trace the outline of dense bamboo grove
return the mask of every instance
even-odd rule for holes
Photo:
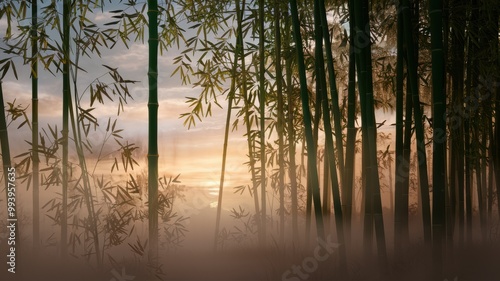
[[[0,100],[4,106],[0,120],[0,140],[7,198],[0,201],[3,226],[9,194],[7,170],[15,166],[18,186],[30,191],[17,198],[18,209],[27,205],[32,215],[20,217],[16,237],[18,274],[27,280],[37,273],[52,280],[59,263],[60,277],[68,279],[73,269],[81,278],[110,277],[131,272],[130,278],[176,280],[235,278],[257,280],[490,280],[500,276],[496,264],[500,247],[500,131],[498,127],[500,99],[499,7],[495,0],[475,1],[366,1],[263,1],[103,1],[33,1],[0,2],[1,49],[0,66]],[[203,121],[215,119],[219,109],[226,113],[216,121],[222,124],[219,181],[212,228],[195,234],[210,245],[211,252],[182,251],[187,233],[196,221],[182,215],[183,203],[190,200],[183,193],[182,178],[174,170],[163,176],[162,161],[174,161],[160,154],[162,117],[171,113],[162,107],[162,77],[170,76],[191,88],[181,117],[187,130],[204,127]],[[229,152],[234,134],[245,138],[239,153],[248,172],[234,191],[242,196],[239,207],[226,212]],[[133,128],[121,123],[121,113],[138,104],[147,106],[148,139],[128,139],[123,135]],[[47,122],[39,113],[40,87],[50,79],[62,81],[51,97],[61,101],[61,115]],[[134,61],[144,73],[107,64],[106,60],[113,52],[126,54],[141,45],[147,45],[148,61]],[[29,106],[5,99],[5,82],[32,78]],[[142,97],[132,94],[140,76],[147,76],[147,103],[139,103]],[[43,257],[51,257],[39,268],[25,270]],[[0,250],[7,252],[7,239],[2,239]],[[111,107],[117,114],[100,116]],[[41,222],[50,219],[50,231]],[[91,137],[100,134],[98,143]],[[236,264],[230,269],[227,259]],[[31,136],[24,141],[22,132]]]

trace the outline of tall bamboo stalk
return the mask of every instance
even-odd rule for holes
[[[279,168],[279,212],[279,238],[281,243],[284,244],[285,240],[285,173],[284,130],[285,123],[284,118],[284,108],[283,85],[283,78],[281,58],[282,57],[281,52],[281,20],[282,15],[279,1],[276,1],[274,5],[275,42],[275,57],[276,79],[276,87],[278,104],[277,109],[277,113],[278,117],[277,122]]]
[[[254,200],[255,218],[256,223],[258,231],[259,242],[262,246],[264,242],[262,239],[261,216],[259,204],[258,185],[257,178],[257,174],[255,168],[256,164],[255,155],[255,141],[252,136],[252,131],[250,119],[251,118],[250,113],[252,105],[252,102],[249,97],[247,83],[247,73],[244,53],[244,48],[242,48],[241,60],[242,76],[242,84],[241,88],[244,102],[244,117],[246,128],[247,143],[249,160],[252,183],[252,196]]]
[[[266,208],[266,155],[265,148],[266,150],[265,127],[265,107],[266,103],[265,82],[265,47],[264,43],[265,39],[265,14],[264,12],[265,0],[259,0],[258,16],[259,20],[259,86],[259,103],[260,125],[260,165],[261,201],[261,230],[262,240],[264,244],[266,243],[267,229],[266,223],[267,219]]]
[[[321,207],[318,173],[316,165],[317,160],[316,151],[316,146],[314,141],[311,123],[311,115],[309,107],[309,99],[307,87],[306,70],[304,60],[303,47],[300,29],[300,23],[298,15],[297,2],[296,0],[290,0],[290,6],[293,32],[295,41],[299,74],[301,99],[302,102],[303,118],[308,155],[307,158],[308,164],[308,175],[310,175],[312,197],[314,204],[314,206],[318,238],[325,239],[324,225]]]
[[[67,196],[69,182],[68,167],[69,124],[69,110],[71,94],[70,85],[70,10],[71,0],[63,0],[63,39],[62,37],[63,44],[63,104],[62,115],[63,119],[62,138],[63,153],[62,164],[62,204],[61,227],[61,255],[63,259],[67,256],[67,222],[68,216],[67,211],[68,207],[67,200],[68,194]]]
[[[353,205],[353,188],[354,178],[355,156],[355,149],[357,128],[355,127],[356,111],[356,67],[354,43],[355,37],[355,33],[351,30],[349,36],[349,58],[348,81],[347,115],[347,128],[346,147],[344,173],[345,173],[342,194],[343,213],[345,218],[346,239],[350,239],[351,235],[351,225]],[[355,26],[355,15],[350,12],[349,21],[350,26]]]
[[[432,212],[432,224],[433,274],[435,279],[442,280],[443,276],[443,240],[446,230],[445,193],[446,175],[446,122],[445,118],[446,104],[446,98],[444,88],[445,83],[444,79],[444,65],[442,27],[442,12],[443,4],[442,0],[431,1],[429,5],[429,12],[431,33],[432,67],[433,127],[433,163],[432,168],[433,174],[432,181],[433,185]]]
[[[319,5],[322,30],[326,55],[326,63],[328,71],[328,80],[330,88],[331,102],[333,114],[334,127],[337,157],[337,162],[336,162],[339,172],[340,184],[342,192],[346,192],[344,185],[344,160],[343,141],[341,121],[342,118],[340,113],[339,104],[339,99],[336,81],[336,76],[330,38],[326,9],[324,0],[320,0]]]
[[[404,126],[403,119],[404,92],[403,88],[404,84],[404,62],[403,57],[404,53],[403,26],[402,16],[399,3],[398,7],[397,22],[397,51],[396,74],[396,121],[395,144],[395,179],[396,177],[395,190],[394,231],[394,248],[397,256],[399,256],[403,253],[402,244],[402,217],[406,215],[402,205],[403,201],[403,179],[404,175],[402,173],[404,163],[403,150],[403,130]]]
[[[10,148],[8,134],[6,119],[5,108],[3,94],[3,89],[2,82],[0,79],[0,141],[2,157],[4,178],[6,195],[6,202],[8,202],[9,194],[9,178],[8,174],[12,168],[10,153]],[[17,213],[15,213],[13,218],[9,213],[9,219],[14,219],[17,217]],[[19,240],[15,241],[18,242]]]
[[[325,141],[326,145],[325,152],[324,161],[329,163],[329,174],[325,173],[324,177],[326,178],[330,177],[332,189],[333,203],[337,235],[338,240],[340,245],[338,249],[340,253],[340,270],[342,270],[342,274],[345,274],[347,266],[346,249],[345,244],[343,218],[341,201],[340,196],[339,182],[335,158],[334,154],[335,152],[333,141],[333,132],[330,121],[330,111],[327,97],[326,80],[326,75],[324,69],[323,44],[322,43],[323,38],[329,36],[329,34],[323,34],[324,29],[322,25],[327,23],[320,18],[327,15],[326,14],[323,1],[317,0],[314,2],[315,18],[315,49],[317,80],[317,95],[321,95],[324,128],[325,132]],[[321,13],[325,13],[325,15],[320,15]]]
[[[465,25],[460,23],[465,20],[465,0],[450,0],[451,44],[450,48],[451,54],[451,63],[452,95],[452,115],[450,123],[451,128],[450,133],[450,139],[452,142],[452,149],[451,153],[454,158],[452,169],[455,173],[454,179],[456,186],[458,198],[458,207],[459,245],[463,246],[464,241],[465,219],[465,189],[464,184],[465,180],[464,176],[465,172],[464,153],[464,120],[460,113],[463,109],[464,95],[464,53]]]
[[[431,223],[430,204],[428,180],[424,133],[422,119],[422,115],[420,103],[418,85],[418,67],[416,59],[418,52],[415,48],[415,41],[414,43],[411,21],[411,14],[409,4],[409,0],[403,0],[402,3],[403,21],[405,33],[404,32],[407,49],[407,61],[409,81],[412,93],[413,113],[414,113],[415,127],[417,141],[418,163],[419,163],[420,187],[422,203],[422,209],[424,236],[424,242],[430,246],[431,241]]]
[[[297,177],[296,166],[296,153],[294,119],[294,111],[293,88],[294,90],[292,79],[292,59],[291,55],[288,55],[285,62],[287,94],[288,109],[287,120],[288,135],[289,157],[289,169],[291,205],[292,227],[292,240],[294,244],[298,243],[298,201]],[[290,46],[291,28],[290,24],[291,24],[289,15],[287,10],[285,21],[285,27],[284,46]]]
[[[217,250],[218,237],[219,233],[221,216],[223,193],[224,184],[228,142],[230,126],[231,116],[236,87],[238,60],[241,53],[242,45],[241,22],[242,24],[242,13],[240,10],[239,1],[236,1],[236,10],[238,26],[237,29],[237,35],[234,55],[234,59],[232,69],[232,75],[233,75],[228,96],[228,105],[226,117],[224,140],[223,147],[221,172],[219,188],[218,201],[216,219],[215,233],[214,242],[214,250]],[[245,6],[245,1],[243,0],[243,9]]]
[[[357,36],[356,45],[360,53],[358,57],[358,76],[362,119],[363,139],[366,139],[366,146],[363,147],[363,154],[367,157],[362,160],[367,162],[365,166],[367,176],[366,193],[366,201],[370,203],[373,211],[373,221],[375,228],[377,245],[378,259],[381,272],[385,273],[387,269],[387,256],[384,225],[383,221],[380,190],[380,184],[378,174],[376,139],[376,126],[374,108],[371,49],[369,14],[368,0],[354,1],[349,2],[353,7],[356,19],[355,31]],[[372,228],[372,223],[368,219],[365,229]]]
[[[38,34],[37,30],[38,24],[38,0],[32,0],[32,8],[31,6],[32,18],[31,34],[32,46],[31,52],[32,58],[31,64],[32,72],[31,76],[32,82],[32,166],[33,196],[33,251],[35,256],[37,255],[40,247],[40,237],[39,196],[39,166],[38,143],[38,135],[39,131],[38,126],[38,58],[37,60],[38,52]]]
[[[148,103],[148,156],[148,199],[149,207],[148,211],[149,227],[149,262],[156,264],[158,256],[158,156],[158,101],[158,13],[158,0],[148,0],[148,6],[149,36],[148,42],[149,46],[149,53],[148,62],[149,66],[148,71],[149,96]]]

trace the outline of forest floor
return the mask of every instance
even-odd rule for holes
[[[360,280],[431,280],[432,262],[425,253],[424,247],[413,246],[406,251],[406,255],[398,259],[390,258],[387,274],[379,274],[377,259],[368,261],[350,253],[347,270],[342,270],[339,266],[338,254],[334,251],[329,252],[323,248],[318,251],[316,246],[306,251],[279,251],[275,249],[260,251],[253,249],[230,249],[215,253],[209,251],[196,253],[189,251],[181,251],[169,254],[167,258],[163,258],[161,264],[161,273],[147,267],[139,261],[126,259],[118,261],[114,268],[108,266],[102,269],[96,269],[88,265],[84,261],[68,258],[64,263],[58,258],[46,256],[38,259],[28,256],[18,262],[15,275],[3,270],[0,274],[0,280],[27,281],[54,281],[58,280],[73,281],[140,281],[155,280],[190,281],[271,281]],[[473,246],[448,258],[443,281],[488,280],[500,280],[500,245],[490,245],[486,247]]]

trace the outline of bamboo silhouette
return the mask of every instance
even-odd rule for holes
[[[153,264],[157,264],[158,252],[158,156],[158,97],[158,0],[147,0],[148,7],[149,37],[148,42],[149,46],[148,63],[148,84],[149,88],[148,111],[148,189],[148,205],[149,203],[148,214],[149,252],[148,254],[149,262]]]
[[[400,10],[401,5],[398,3],[397,10],[397,37],[396,88],[396,121],[395,144],[395,181],[394,224],[394,247],[396,256],[400,256],[404,253],[402,237],[403,233],[402,228],[402,220],[404,216],[407,216],[407,210],[403,206],[403,179],[404,175],[402,173],[403,165],[405,165],[403,154],[404,136],[403,132],[404,126],[403,116],[404,110],[403,106],[404,104],[404,63],[403,59],[404,53],[404,41],[403,34],[404,30],[402,18],[402,14]]]
[[[298,209],[297,186],[296,154],[294,119],[294,101],[293,96],[294,88],[292,80],[292,56],[288,55],[285,62],[286,78],[286,85],[288,108],[287,121],[289,153],[289,169],[290,187],[291,205],[292,227],[292,240],[294,244],[298,243],[299,234],[298,227]],[[291,22],[287,8],[285,20],[285,25],[284,46],[290,46],[291,30]]]
[[[342,193],[346,192],[344,185],[344,157],[343,138],[341,122],[342,117],[341,116],[339,106],[339,101],[334,63],[331,46],[332,44],[330,38],[329,28],[327,19],[327,15],[325,7],[325,0],[320,0],[319,5],[320,18],[326,55],[326,63],[328,71],[328,77],[331,99],[331,104],[333,113],[334,129],[336,150],[337,158],[336,162],[339,172],[339,176]]]
[[[258,75],[259,87],[259,107],[260,129],[259,133],[260,145],[260,173],[261,195],[261,220],[260,218],[261,226],[261,240],[264,244],[266,243],[267,229],[266,198],[266,152],[265,123],[266,94],[265,91],[265,73],[266,69],[265,62],[265,14],[264,12],[265,0],[259,0],[258,5],[259,42],[259,71]]]
[[[340,196],[339,182],[335,158],[335,151],[333,141],[333,132],[330,121],[331,119],[327,95],[326,82],[326,76],[324,68],[323,46],[322,42],[324,38],[329,36],[329,34],[323,34],[324,28],[322,28],[322,24],[326,24],[326,21],[321,19],[324,15],[320,15],[321,13],[325,13],[323,1],[315,0],[314,3],[315,25],[315,35],[316,51],[315,51],[317,78],[317,95],[321,96],[322,103],[323,121],[325,133],[326,153],[324,161],[329,163],[329,175],[325,173],[325,177],[329,176],[332,184],[332,192],[335,217],[335,222],[338,241],[340,245],[338,250],[340,251],[340,268],[343,276],[346,272],[347,264],[342,208]]]
[[[319,238],[324,239],[325,237],[324,224],[321,206],[319,187],[319,183],[317,167],[316,145],[313,137],[313,133],[311,125],[311,115],[309,107],[309,100],[307,87],[306,72],[304,60],[303,47],[300,31],[300,25],[296,0],[290,0],[290,6],[293,31],[296,47],[300,84],[300,94],[302,103],[303,119],[308,154],[307,158],[308,174],[310,181],[311,190],[316,220],[317,234]]]
[[[243,97],[244,105],[244,117],[247,140],[250,170],[252,183],[252,195],[254,202],[255,215],[255,219],[258,231],[259,242],[262,246],[264,242],[263,240],[261,222],[261,216],[259,204],[258,186],[257,175],[255,166],[256,162],[255,157],[255,141],[252,136],[251,111],[253,101],[251,101],[248,93],[247,74],[246,64],[245,59],[243,42],[242,41],[241,56],[240,54],[241,59],[242,77],[241,89]],[[238,33],[242,33],[242,29],[240,24]],[[236,7],[239,7],[238,3],[236,3]]]
[[[444,70],[442,23],[442,0],[431,1],[429,5],[429,11],[431,34],[432,62],[432,71],[433,121],[433,166],[432,181],[433,185],[432,212],[432,236],[433,258],[433,270],[434,278],[441,280],[443,277],[443,240],[446,230],[445,194],[446,174],[446,122],[445,118],[446,104],[446,98],[444,88],[444,80],[445,75]]]
[[[345,174],[344,179],[342,194],[343,214],[345,218],[346,239],[350,239],[351,233],[352,214],[353,206],[353,190],[354,178],[355,156],[355,149],[357,128],[355,127],[356,111],[356,58],[354,46],[355,34],[352,28],[349,35],[349,56],[348,79],[347,117],[347,126],[346,147],[344,171]],[[350,26],[355,26],[355,15],[350,12],[349,21]]]
[[[422,115],[420,103],[418,86],[417,59],[418,51],[415,47],[412,30],[410,9],[408,0],[402,0],[402,6],[404,31],[404,35],[407,48],[407,62],[409,82],[411,88],[414,118],[415,122],[415,129],[417,141],[418,160],[419,166],[421,198],[422,198],[422,209],[424,236],[424,240],[427,245],[430,245],[431,241],[431,222],[430,205],[428,179],[427,168],[427,161],[425,149],[424,130],[423,131]]]
[[[67,256],[67,235],[68,205],[67,201],[68,197],[68,190],[69,180],[68,169],[69,171],[68,162],[69,130],[69,112],[71,92],[70,85],[70,12],[71,0],[63,0],[63,35],[62,39],[63,43],[63,103],[62,116],[63,120],[62,129],[62,144],[63,148],[62,163],[62,204],[61,227],[61,255],[63,259]]]
[[[363,146],[363,165],[366,169],[366,181],[365,200],[367,204],[365,214],[373,213],[373,220],[368,216],[365,220],[364,229],[368,235],[364,239],[369,245],[371,238],[370,233],[374,223],[376,234],[378,261],[382,272],[387,271],[387,256],[384,225],[383,222],[379,180],[378,173],[376,141],[376,133],[373,92],[371,52],[369,13],[368,0],[356,1],[351,0],[349,3],[353,10],[356,20],[355,30],[357,35],[356,46],[359,51],[357,62],[361,110],[363,137],[366,141]]]
[[[279,190],[279,240],[282,245],[285,241],[285,176],[284,128],[285,124],[284,117],[284,108],[283,85],[283,78],[281,58],[281,20],[282,15],[280,7],[281,3],[277,0],[274,5],[275,42],[275,57],[276,79],[277,103],[278,101],[277,112],[277,123],[279,168],[279,182],[278,186]]]
[[[239,56],[242,55],[241,49],[243,48],[242,44],[242,40],[241,27],[244,10],[240,12],[239,1],[236,2],[237,23],[238,25],[237,30],[236,45],[234,53],[234,59],[232,69],[232,75],[230,88],[228,96],[227,115],[226,113],[225,129],[223,146],[220,182],[219,187],[218,201],[216,217],[215,233],[214,244],[214,251],[217,250],[217,246],[220,227],[223,193],[225,174],[226,161],[227,157],[227,152],[229,133],[231,123],[231,115],[236,88],[237,73]],[[245,1],[243,1],[242,6],[245,7]]]
[[[33,204],[33,249],[35,256],[38,255],[40,244],[40,223],[39,188],[39,166],[38,143],[39,126],[38,123],[38,51],[38,34],[37,30],[38,26],[38,0],[32,0],[31,14],[32,18],[31,29],[31,34],[32,46],[31,53],[32,59],[31,64],[32,74],[31,72],[32,92],[32,164]]]
[[[9,192],[9,182],[8,178],[9,169],[12,167],[10,153],[10,147],[9,143],[7,126],[6,119],[4,102],[2,81],[0,79],[0,140],[2,157],[4,178],[6,195],[6,201],[4,202],[9,202],[7,198],[9,198],[8,194]],[[13,214],[17,217],[17,213]]]

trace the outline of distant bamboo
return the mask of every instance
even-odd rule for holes
[[[281,58],[281,16],[282,15],[280,7],[281,3],[277,0],[274,5],[275,42],[275,57],[276,79],[276,87],[278,104],[277,109],[277,113],[278,117],[277,122],[278,144],[279,170],[279,182],[278,186],[279,190],[279,240],[283,245],[285,241],[285,175],[284,129],[285,122],[284,121],[284,108],[283,85],[283,78]]]
[[[220,178],[218,200],[216,219],[215,231],[214,244],[214,250],[217,250],[218,239],[219,233],[221,216],[223,193],[224,187],[225,173],[227,154],[228,142],[230,126],[232,108],[235,95],[237,75],[238,63],[239,56],[242,54],[241,49],[243,48],[242,43],[242,39],[241,26],[242,22],[243,12],[240,12],[239,1],[236,1],[236,5],[237,23],[238,24],[237,31],[236,45],[234,55],[234,59],[232,67],[232,75],[229,93],[228,96],[228,101],[225,128],[224,140],[223,145],[221,174]],[[243,9],[245,6],[245,1],[243,1]]]
[[[38,254],[40,246],[40,219],[39,212],[40,214],[39,197],[39,166],[38,143],[38,136],[39,132],[38,125],[38,53],[38,34],[37,30],[38,24],[38,0],[32,0],[32,5],[31,10],[32,14],[31,35],[32,44],[31,55],[31,67],[32,71],[31,75],[32,83],[32,163],[33,204],[33,251],[35,256]]]
[[[149,206],[148,210],[149,230],[149,263],[157,264],[158,252],[158,156],[158,91],[158,0],[148,0],[148,7],[149,37],[148,41],[149,47],[149,55],[148,82],[149,88],[148,111],[148,175],[148,202]]]
[[[433,275],[436,280],[442,280],[443,276],[443,241],[446,231],[445,195],[446,173],[446,121],[445,117],[446,105],[446,94],[444,90],[445,81],[443,80],[444,76],[444,63],[443,48],[442,25],[442,0],[431,1],[429,5],[432,57],[432,69],[433,125],[433,173],[432,181],[433,185],[432,212],[432,223]]]
[[[318,171],[316,165],[317,161],[315,140],[313,138],[313,133],[311,123],[311,115],[309,107],[309,99],[307,87],[306,70],[304,60],[303,47],[300,29],[300,23],[298,15],[297,2],[296,0],[290,0],[290,4],[292,23],[296,48],[300,84],[303,118],[308,155],[307,154],[308,168],[308,175],[310,175],[310,181],[312,197],[314,204],[317,232],[319,238],[324,239],[325,237],[323,216],[322,215],[319,187]]]
[[[259,107],[260,129],[259,133],[260,145],[260,173],[261,195],[261,230],[262,240],[265,245],[266,242],[267,231],[266,196],[266,156],[265,119],[266,98],[265,87],[265,74],[266,70],[265,61],[265,13],[264,8],[265,4],[265,0],[259,0],[258,5],[259,40],[259,74],[258,78],[259,84]]]
[[[249,161],[252,185],[251,190],[254,203],[256,227],[257,226],[258,237],[260,245],[264,243],[262,234],[261,221],[261,216],[259,202],[258,185],[256,169],[255,148],[255,140],[252,134],[252,126],[251,115],[253,103],[249,95],[247,79],[248,77],[245,58],[245,50],[243,42],[243,37],[240,37],[241,42],[240,55],[242,73],[241,74],[241,88],[244,104],[244,119],[248,152]],[[242,35],[242,25],[238,25],[238,33]],[[235,7],[239,10],[239,2],[236,1]]]

